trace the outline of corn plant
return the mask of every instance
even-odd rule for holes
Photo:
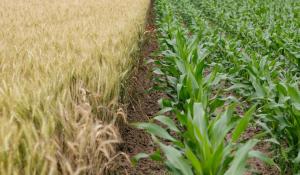
[[[224,112],[214,117],[210,116],[208,112],[206,112],[202,103],[189,103],[187,113],[183,112],[175,111],[177,120],[180,121],[180,127],[186,128],[182,132],[173,120],[163,115],[157,115],[154,119],[155,123],[140,123],[135,125],[140,129],[144,129],[152,134],[154,140],[159,146],[166,158],[165,164],[173,174],[196,174],[203,175],[207,174],[218,175],[234,175],[243,174],[246,170],[246,161],[248,157],[256,157],[263,158],[271,163],[273,162],[257,151],[252,151],[252,149],[258,141],[256,140],[250,140],[243,144],[237,142],[250,121],[256,106],[254,106],[241,118],[234,114],[235,103],[230,104]],[[158,153],[150,156],[151,157],[156,160],[161,160],[162,158]],[[149,156],[144,154],[140,154],[135,157],[138,158],[143,158]],[[159,122],[165,126],[165,128],[155,124]],[[233,134],[231,138],[227,138],[229,133]],[[173,136],[167,131],[171,131],[176,136]]]

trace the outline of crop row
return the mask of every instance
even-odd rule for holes
[[[140,123],[136,126],[151,133],[154,141],[158,144],[166,157],[165,164],[173,174],[243,174],[246,169],[246,161],[248,157],[258,157],[273,165],[272,161],[259,152],[251,150],[259,140],[251,139],[245,142],[241,137],[251,119],[256,108],[256,104],[249,108],[249,110],[242,114],[238,114],[237,106],[239,106],[238,99],[232,96],[222,97],[219,84],[225,82],[226,78],[226,74],[220,72],[221,65],[216,64],[213,66],[207,61],[209,54],[206,48],[208,43],[201,39],[199,34],[191,35],[181,24],[174,14],[176,7],[163,0],[157,2],[157,12],[159,16],[159,20],[157,24],[159,28],[161,52],[162,60],[155,61],[158,67],[155,71],[160,77],[159,82],[165,82],[164,90],[173,98],[160,100],[162,110],[159,115],[154,118],[152,123]],[[149,157],[157,160],[163,159],[159,151]],[[149,156],[150,155],[140,154],[135,157],[140,158]],[[167,114],[171,114],[174,118],[167,116]],[[160,122],[164,127],[155,123]]]
[[[299,52],[300,44],[299,46],[300,38],[300,18],[299,13],[300,1],[286,0],[270,1],[272,0],[260,1],[249,0],[243,1],[237,1],[227,0],[223,1],[219,0],[211,1],[213,0],[207,0],[203,1],[191,1],[207,18],[228,31],[244,40],[243,44],[251,44],[252,48],[260,51],[264,54],[282,55],[299,66],[300,53]]]
[[[298,78],[298,69],[292,66],[284,55],[284,51],[282,54],[273,54],[273,52],[265,53],[261,50],[253,47],[253,43],[240,36],[235,37],[229,37],[227,35],[221,39],[222,43],[226,43],[220,48],[216,48],[215,52],[221,50],[222,54],[217,57],[227,58],[227,61],[221,60],[222,65],[231,65],[229,66],[224,66],[227,72],[232,73],[231,70],[238,70],[238,74],[230,80],[231,85],[230,89],[235,89],[239,91],[248,88],[248,91],[242,91],[241,94],[249,104],[258,103],[260,107],[259,106],[257,121],[271,136],[271,139],[275,141],[276,153],[274,153],[280,156],[274,158],[279,163],[283,170],[282,172],[289,171],[294,173],[299,171],[299,124],[297,110],[298,112],[299,97],[299,92],[298,87],[299,83]],[[260,44],[259,39],[256,39],[256,43]],[[265,50],[270,50],[269,48],[265,48]],[[231,32],[227,30],[227,34]],[[295,40],[295,46],[297,43]]]
[[[297,2],[280,7],[282,2],[273,2],[270,6],[262,1],[231,2],[232,6],[226,5],[222,6],[222,1],[204,1],[178,0],[174,1],[158,0],[156,6],[158,15],[157,22],[162,59],[154,62],[158,65],[155,71],[160,77],[158,81],[164,84],[164,89],[172,98],[160,101],[163,110],[155,119],[168,129],[153,123],[144,123],[136,125],[151,133],[165,155],[167,167],[175,174],[244,174],[247,157],[257,157],[274,166],[278,167],[282,174],[295,174],[300,172],[300,119],[300,96],[298,76],[298,67],[290,63],[297,63],[297,46],[299,42],[297,36],[297,29],[293,28],[298,25]],[[258,141],[270,143],[273,157],[268,158],[258,151],[250,151]],[[249,124],[264,129],[254,137],[259,139],[242,140],[242,134],[246,129]],[[271,17],[277,15],[278,11],[283,13],[282,18],[274,20],[273,23],[267,23]],[[290,14],[294,15],[288,25],[282,19]],[[162,159],[158,151],[150,157],[158,160]],[[275,26],[283,25],[290,30],[283,31]],[[284,9],[272,12],[272,6]],[[279,42],[282,38],[286,39],[280,47]],[[239,11],[233,10],[238,6],[242,6]],[[248,13],[256,14],[248,19]],[[139,154],[137,158],[147,156],[144,154]],[[248,25],[252,22],[255,30]],[[267,39],[265,35],[273,36]],[[273,30],[266,30],[269,26]]]

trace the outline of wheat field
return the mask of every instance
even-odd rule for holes
[[[119,98],[122,82],[131,68],[134,59],[133,54],[138,50],[138,43],[141,38],[149,5],[149,0],[11,0],[0,0],[0,7],[0,162],[0,175],[87,174],[104,174],[116,153],[113,145],[119,142],[120,138],[114,120],[117,115]]]

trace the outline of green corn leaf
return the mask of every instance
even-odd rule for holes
[[[165,107],[159,111],[158,114],[166,114],[164,113],[169,112],[173,110],[173,108],[171,107]]]
[[[252,158],[257,158],[262,161],[268,164],[269,165],[276,166],[275,162],[270,158],[266,156],[266,155],[259,151],[251,150],[249,153],[249,157]]]
[[[194,103],[193,108],[193,123],[195,123],[197,127],[198,127],[202,134],[206,133],[207,127],[207,119],[205,115],[205,112],[201,103]]]
[[[178,128],[177,129],[176,125],[173,120],[169,117],[164,116],[162,115],[158,115],[160,116],[156,116],[154,119],[159,121],[164,124],[168,126],[168,128],[176,132],[180,132]]]
[[[300,93],[297,88],[290,86],[288,86],[288,93],[291,98],[294,102],[300,103]]]
[[[293,162],[299,164],[300,162],[300,152],[299,150],[297,156],[293,161]]]
[[[297,116],[300,116],[300,103],[292,103],[292,109],[293,113]]]
[[[214,112],[216,108],[218,108],[224,105],[225,101],[225,100],[220,98],[216,98],[212,100],[209,102],[209,104],[210,112]]]
[[[185,96],[184,92],[183,91],[183,85],[181,84],[177,84],[176,90],[177,92],[177,100],[183,99]]]
[[[195,77],[199,85],[201,83],[203,76],[203,70],[205,66],[204,60],[200,61],[199,61],[193,71]]]
[[[249,122],[250,122],[252,115],[255,111],[256,109],[256,105],[255,105],[251,107],[245,114],[242,119],[241,118],[237,125],[235,129],[232,134],[232,138],[233,142],[235,142],[239,139],[240,135],[244,132],[247,127]]]
[[[285,96],[286,94],[287,96],[287,91],[285,85],[281,83],[278,83],[280,84],[276,84],[278,85],[276,86],[279,93]]]
[[[160,150],[155,151],[152,155],[151,153],[150,157],[151,159],[157,161],[162,161],[163,160],[161,155]]]
[[[199,86],[195,76],[194,76],[192,72],[189,71],[188,73],[188,77],[187,77],[190,82],[191,82],[192,88],[194,90],[200,89],[199,88]]]
[[[185,124],[186,126],[189,119],[190,119],[189,114],[183,112],[179,110],[176,110],[176,117],[180,123],[180,124],[185,126]]]
[[[171,146],[167,146],[161,143],[159,143],[160,146],[163,152],[164,152],[167,159],[170,163],[171,165],[177,169],[184,175],[192,175],[194,174],[191,167],[187,162],[187,160],[183,158],[182,152],[181,152],[173,147]]]
[[[249,140],[249,141],[238,149],[235,155],[236,155],[233,160],[229,168],[224,175],[240,175],[244,174],[245,170],[246,163],[248,156],[249,151],[256,145],[258,141],[256,140]]]
[[[279,141],[275,138],[271,138],[263,140],[266,142],[270,142],[274,144],[280,145]]]
[[[236,104],[234,103],[232,104],[231,104],[221,116],[216,119],[214,123],[210,123],[214,125],[210,127],[209,126],[210,130],[211,140],[214,145],[214,146],[218,146],[221,142],[223,142],[226,135],[232,128],[232,124],[230,124],[231,118],[232,120],[234,110],[236,106]]]
[[[147,158],[151,155],[144,153],[140,153],[134,156],[133,157],[131,160],[132,164],[135,166],[139,160],[145,158]]]
[[[211,86],[213,86],[218,85],[221,81],[222,80],[226,80],[227,79],[227,75],[225,74],[217,73],[215,78],[211,84]],[[219,73],[219,70],[218,71]]]
[[[181,73],[182,74],[186,74],[186,69],[183,61],[181,60],[176,59],[176,61],[175,59],[176,65],[178,69]]]
[[[161,161],[162,159],[161,155],[159,150],[151,154],[143,153],[136,154],[136,155],[132,157],[131,161],[134,166],[135,166],[140,159],[148,158],[152,158],[150,159],[157,161]]]
[[[206,83],[210,85],[211,84],[212,84],[215,79],[220,68],[219,69],[219,65],[215,65],[213,71],[208,75],[206,79]]]
[[[163,75],[164,73],[160,70],[162,69],[156,68],[156,70],[155,68],[153,72],[158,75]]]
[[[189,43],[188,48],[188,50],[193,50],[197,49],[199,42],[199,37],[196,35],[195,34]]]
[[[264,98],[265,96],[265,90],[264,88],[259,81],[259,79],[258,79],[253,75],[251,73],[250,79],[254,88],[255,88],[256,93],[256,97],[260,98]]]
[[[159,126],[155,124],[151,123],[134,123],[136,124],[132,124],[136,127],[140,129],[143,129],[150,133],[154,135],[168,140],[176,142],[175,141],[177,140],[171,136],[166,130]]]
[[[210,161],[211,166],[212,170],[216,172],[220,166],[221,165],[225,167],[227,167],[227,166],[229,162],[224,161],[224,158],[229,158],[229,157],[231,154],[232,149],[231,145],[225,145],[224,143],[225,141],[223,140],[216,148]]]
[[[202,167],[201,163],[191,149],[186,145],[185,154],[185,155],[189,160],[193,166],[194,169],[196,170],[197,174],[201,175],[203,174],[202,171],[203,167]]]
[[[244,84],[237,83],[233,84],[233,85],[226,89],[224,90],[226,91],[237,90],[243,88],[247,89],[248,87],[249,89],[249,86]]]
[[[172,107],[172,101],[168,99],[163,99],[163,98],[159,100],[158,101],[158,102],[161,108],[170,107]]]

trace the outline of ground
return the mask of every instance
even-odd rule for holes
[[[148,22],[146,26],[145,33],[145,40],[141,47],[141,51],[137,65],[137,67],[129,81],[130,86],[129,91],[129,104],[127,108],[127,115],[128,124],[120,125],[120,132],[124,141],[120,144],[119,149],[123,152],[127,154],[131,157],[141,152],[151,153],[155,150],[155,146],[152,142],[150,135],[143,131],[130,126],[130,123],[139,122],[146,122],[159,111],[158,100],[164,96],[164,94],[159,92],[151,91],[149,93],[149,89],[154,86],[152,79],[153,75],[152,70],[152,64],[146,64],[147,60],[151,59],[155,59],[151,55],[158,47],[155,35],[154,16],[152,4],[148,15]],[[121,161],[120,160],[121,166],[119,169],[119,174],[139,175],[148,175],[152,174],[159,175],[163,175],[167,173],[162,164],[149,160],[142,160],[134,167],[125,159]]]

